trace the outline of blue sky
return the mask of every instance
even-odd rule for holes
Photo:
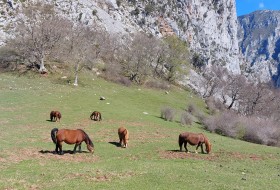
[[[267,10],[265,9],[272,10],[280,10],[280,0],[236,0],[237,16],[245,15],[257,10]]]

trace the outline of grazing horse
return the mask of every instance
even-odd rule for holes
[[[50,119],[51,121],[55,121],[56,123],[57,119],[60,123],[61,116],[62,117],[60,112],[58,111],[51,111],[50,115]]]
[[[188,152],[187,145],[188,142],[191,146],[197,145],[195,153],[196,152],[197,154],[197,150],[200,145],[201,149],[201,152],[204,153],[203,146],[201,145],[205,144],[206,148],[206,152],[209,154],[211,150],[211,145],[208,139],[204,134],[200,133],[196,133],[184,132],[186,133],[182,133],[179,135],[178,144],[179,142],[180,151],[182,151],[182,146],[184,143],[184,147],[186,150],[186,152]]]
[[[101,121],[102,120],[101,113],[97,111],[95,111],[90,115],[90,119],[96,121]]]
[[[87,148],[92,154],[94,151],[94,147],[93,143],[87,134],[81,129],[73,130],[67,129],[63,129],[57,130],[59,129],[55,128],[51,130],[51,137],[54,144],[56,144],[56,147],[55,152],[59,154],[63,154],[62,145],[62,143],[63,141],[68,144],[75,144],[75,146],[73,152],[74,153],[76,153],[76,149],[78,145],[79,147],[79,152],[81,152],[81,144],[84,140],[85,144],[86,142]]]
[[[121,146],[122,147],[127,148],[128,144],[129,137],[129,133],[127,129],[123,127],[120,127],[118,130],[119,140],[120,140],[119,142]]]

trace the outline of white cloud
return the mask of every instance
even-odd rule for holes
[[[259,3],[259,8],[261,9],[265,7],[264,3],[262,2]]]

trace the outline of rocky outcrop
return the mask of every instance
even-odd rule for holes
[[[122,34],[131,33],[138,31],[143,31],[161,37],[169,35],[177,35],[188,42],[190,47],[191,52],[198,54],[204,61],[208,65],[217,64],[225,66],[234,73],[240,73],[239,60],[238,56],[239,52],[237,36],[237,22],[235,0],[190,0],[186,1],[180,0],[130,0],[126,1],[106,0],[82,0],[78,1],[66,0],[57,0],[55,1],[47,0],[43,2],[54,4],[57,12],[76,22],[82,22],[88,25],[94,25],[98,27],[103,27],[110,32],[122,35]],[[15,9],[11,7],[6,3],[3,13],[5,17],[2,30],[11,24],[11,22],[17,15],[17,9],[22,5],[20,1],[13,2]],[[27,0],[22,3],[26,6],[36,0]],[[3,18],[0,15],[0,20]]]
[[[268,82],[272,80],[274,81],[276,86],[280,87],[279,71],[280,55],[280,11],[270,11],[266,10],[262,11],[257,11],[247,15],[241,16],[238,19],[239,24],[238,27],[238,37],[241,54],[245,57],[243,62],[245,74],[253,78],[259,79],[263,82]]]

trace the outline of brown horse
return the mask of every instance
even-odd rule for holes
[[[61,116],[62,117],[60,112],[58,111],[51,111],[50,115],[50,119],[51,121],[55,121],[56,123],[57,119],[60,123]]]
[[[128,144],[129,137],[129,133],[127,129],[124,127],[120,127],[118,130],[119,140],[120,140],[119,142],[121,147],[127,148]]]
[[[182,146],[184,143],[184,147],[186,150],[186,152],[188,152],[187,145],[188,142],[191,146],[197,145],[195,153],[196,152],[197,154],[197,150],[200,145],[201,149],[201,152],[204,153],[203,146],[201,145],[205,144],[206,148],[206,152],[209,153],[210,153],[211,149],[211,145],[208,139],[204,134],[200,133],[196,133],[184,132],[186,133],[182,133],[179,135],[178,144],[179,142],[180,151],[182,151]]]
[[[97,111],[95,111],[90,115],[90,119],[96,121],[101,121],[102,120],[101,113]]]
[[[63,154],[62,145],[62,143],[63,141],[68,144],[75,144],[74,151],[73,149],[73,153],[76,153],[76,149],[78,145],[79,147],[79,152],[81,152],[81,144],[83,141],[87,144],[87,148],[92,154],[94,151],[94,147],[93,143],[87,134],[81,129],[73,130],[67,129],[63,129],[57,130],[59,129],[55,128],[51,130],[51,137],[54,144],[56,144],[56,147],[55,152],[59,154]]]

